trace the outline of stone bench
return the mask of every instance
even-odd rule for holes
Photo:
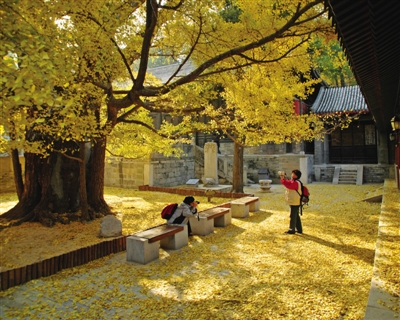
[[[159,249],[160,247],[164,249],[175,250],[188,245],[188,235],[187,226],[179,225],[162,225],[143,231],[137,232],[126,238],[126,247],[127,261],[140,263],[142,264],[146,264],[151,261],[155,260],[159,258]]]
[[[198,216],[190,218],[190,224],[192,233],[198,235],[207,235],[213,232],[215,227],[225,227],[231,223],[231,214],[229,208],[215,207],[202,211],[198,212]]]
[[[231,211],[232,217],[239,218],[243,218],[248,216],[250,211],[251,212],[259,211],[260,202],[258,197],[245,197],[231,201]]]

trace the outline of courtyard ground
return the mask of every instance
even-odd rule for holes
[[[176,251],[160,251],[160,259],[143,266],[126,261],[125,253],[116,254],[60,273],[0,292],[1,317],[8,319],[259,319],[363,319],[370,289],[381,204],[361,201],[382,192],[382,185],[370,184],[361,186],[321,184],[309,184],[311,203],[302,216],[304,235],[286,235],[289,219],[289,209],[283,200],[284,187],[274,184],[270,193],[262,193],[256,185],[244,190],[261,198],[261,210],[243,219],[232,219],[232,224],[225,228],[217,228],[212,235],[191,237],[188,246]],[[99,220],[84,224],[58,225],[49,229],[36,224],[26,224],[1,231],[1,268],[11,268],[27,264],[98,242]],[[123,222],[123,233],[128,234],[165,222],[159,217],[163,206],[168,203],[182,201],[182,196],[162,193],[106,188],[106,199]],[[200,197],[202,210],[230,200],[215,197],[210,204],[206,198]],[[7,195],[2,201],[0,214],[15,203],[15,195]]]

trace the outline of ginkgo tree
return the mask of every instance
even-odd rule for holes
[[[5,132],[6,150],[12,154],[19,203],[1,217],[9,222],[40,221],[46,225],[78,219],[88,220],[110,212],[103,196],[104,178],[104,163],[108,138],[116,145],[136,144],[148,148],[144,155],[156,150],[171,156],[174,142],[189,142],[192,132],[220,130],[232,136],[239,146],[271,142],[294,141],[311,138],[320,133],[321,124],[311,116],[293,116],[293,95],[305,95],[312,81],[299,81],[299,74],[306,75],[311,67],[306,45],[312,34],[332,32],[324,13],[323,0],[276,1],[266,0],[185,0],[97,1],[21,0],[0,2],[2,27],[1,34],[1,124]],[[147,72],[149,63],[158,57],[164,57],[180,65],[166,82],[162,83]],[[155,113],[167,113],[180,118],[179,124],[163,123],[160,128],[155,128],[150,115]],[[24,150],[25,162],[25,178],[21,177],[17,155],[19,150]],[[179,76],[180,68],[191,61],[196,67],[185,76]],[[221,96],[226,103],[217,106],[211,102]],[[201,115],[211,120],[207,124],[199,121]],[[309,130],[311,121],[315,124],[313,130]]]
[[[337,87],[349,85],[356,85],[357,83],[346,58],[344,51],[342,49],[338,40],[327,37],[322,38],[317,36],[312,38],[313,39],[310,45],[310,50],[312,58],[323,80],[329,84]]]

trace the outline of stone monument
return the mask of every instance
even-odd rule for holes
[[[214,142],[207,142],[204,146],[204,174],[202,180],[204,186],[217,185],[218,185],[218,166],[217,153],[218,149],[217,148],[217,144]]]

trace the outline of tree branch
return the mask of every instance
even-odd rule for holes
[[[253,62],[259,64],[276,62],[285,58],[293,51],[299,47],[310,39],[309,34],[308,37],[304,39],[303,39],[296,45],[292,47],[287,51],[279,57],[269,60],[260,60],[254,59],[245,55],[246,54],[238,54],[245,59]]]
[[[195,41],[190,50],[186,56],[186,57],[176,70],[167,81],[164,85],[167,85],[179,72],[185,64],[190,58],[194,50],[200,39],[201,34],[202,32],[202,28],[203,22],[200,16],[200,22],[199,31],[195,40]]]
[[[148,59],[152,40],[156,26],[158,17],[158,6],[155,0],[146,0],[146,28],[142,44],[141,56],[139,68],[136,81],[135,80],[134,85],[129,95],[131,96],[138,90],[142,89],[146,74],[148,63]]]
[[[238,47],[225,52],[218,55],[206,61],[197,67],[197,68],[187,75],[180,78],[176,81],[168,85],[161,87],[154,91],[149,91],[144,90],[142,93],[148,96],[155,96],[161,94],[165,94],[173,90],[176,87],[188,83],[201,76],[205,70],[219,62],[234,56],[239,56],[245,52],[259,47],[268,43],[276,39],[285,37],[285,32],[291,28],[302,15],[314,6],[323,2],[323,0],[316,0],[307,4],[301,9],[298,5],[298,10],[294,14],[289,21],[287,21],[285,25],[280,28],[273,33],[259,40],[250,43],[244,46]]]
[[[69,159],[77,161],[80,163],[82,163],[82,159],[70,156],[58,150],[53,150],[53,152],[59,153],[63,156]]]
[[[149,125],[140,121],[136,120],[122,119],[120,122],[140,125],[140,126],[144,127],[161,137],[166,138],[171,138],[171,137],[160,133],[155,129]]]
[[[135,80],[132,71],[128,62],[124,54],[117,43],[113,38],[109,36],[110,41],[113,43],[121,57],[124,63],[124,64],[127,69],[132,81],[134,82]],[[101,30],[102,30],[107,34],[108,34],[107,30],[105,28],[96,18],[91,15],[91,13],[86,14],[78,12],[70,12],[70,13],[82,16],[92,21],[99,26]]]

